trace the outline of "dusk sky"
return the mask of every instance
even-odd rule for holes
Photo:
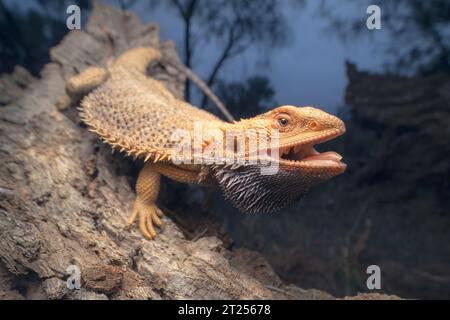
[[[334,113],[338,106],[342,105],[346,83],[345,64],[346,59],[352,61],[361,69],[372,71],[381,71],[386,60],[385,48],[382,44],[389,39],[387,28],[376,30],[368,30],[363,22],[361,26],[364,30],[361,36],[345,43],[338,37],[336,33],[326,29],[328,23],[327,19],[319,15],[318,10],[321,1],[307,1],[304,7],[293,6],[291,0],[283,0],[283,11],[288,20],[292,31],[292,35],[287,46],[264,53],[269,57],[270,64],[262,64],[263,58],[259,48],[251,48],[244,53],[230,60],[221,71],[219,76],[224,79],[229,80],[241,81],[252,75],[258,74],[269,76],[276,93],[275,99],[279,104],[306,105],[317,106]],[[152,10],[145,1],[139,1],[130,9],[135,13],[146,23],[154,22],[160,25],[161,39],[175,41],[179,56],[184,56],[180,50],[183,46],[183,26],[175,11],[164,5]],[[220,52],[220,43],[199,46],[194,54],[193,67],[194,71],[204,78],[208,75]],[[341,17],[350,18],[361,17],[365,20],[369,16],[366,12],[367,6],[367,1],[339,1],[325,0],[326,5],[333,5],[333,13]],[[119,7],[118,0],[106,0],[106,2]]]
[[[344,60],[348,59],[356,63],[359,68],[374,71],[381,70],[386,56],[382,46],[383,40],[387,39],[386,30],[368,30],[364,24],[360,27],[366,30],[361,37],[344,44],[334,33],[326,30],[327,20],[316,12],[320,1],[308,1],[304,8],[298,8],[291,5],[286,1],[283,9],[293,31],[290,44],[285,47],[273,50],[270,54],[271,60],[270,66],[260,63],[258,49],[254,48],[228,62],[225,68],[221,72],[221,76],[230,80],[241,80],[256,73],[270,76],[276,92],[275,100],[281,104],[306,105],[314,105],[335,113],[337,107],[343,104],[343,97],[346,81]],[[157,22],[160,26],[162,39],[170,39],[175,41],[178,49],[182,47],[182,34],[183,26],[174,11],[164,6],[154,11],[139,8],[139,4],[132,8],[146,22]],[[208,74],[212,64],[220,53],[217,45],[211,45],[200,48],[202,61],[199,53],[195,57],[194,66],[195,71],[204,77]],[[341,5],[346,2],[341,2],[335,8],[337,13],[347,17],[354,17],[359,14],[366,18],[366,7],[362,1],[360,6],[354,3],[350,5]]]

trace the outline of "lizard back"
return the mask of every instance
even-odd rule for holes
[[[119,68],[114,70],[107,81],[84,98],[81,103],[80,117],[90,126],[91,130],[99,134],[102,138],[113,146],[135,156],[143,156],[151,159],[156,156],[164,158],[170,158],[172,146],[177,142],[172,140],[172,133],[176,130],[182,129],[191,131],[195,121],[214,122],[223,122],[212,114],[191,105],[174,97],[165,87],[162,83],[139,72]]]

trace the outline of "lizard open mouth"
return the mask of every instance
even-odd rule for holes
[[[294,145],[279,147],[278,150],[278,158],[280,162],[290,165],[298,165],[316,167],[343,167],[347,166],[342,162],[341,163],[342,156],[335,151],[320,152],[315,149],[315,145],[331,140],[342,134],[344,132],[333,132],[329,134],[316,139],[312,138],[309,139],[305,142],[298,143]],[[275,156],[273,153],[269,156]]]
[[[313,144],[308,144],[304,145],[296,145],[296,146],[280,148],[279,153],[280,160],[284,161],[293,162],[307,162],[313,165],[314,164],[325,166],[329,166],[342,165],[343,163],[341,162],[342,156],[335,152],[331,151],[320,153],[315,149]]]

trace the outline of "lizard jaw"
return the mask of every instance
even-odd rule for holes
[[[343,134],[344,130],[329,130],[325,132],[322,132],[315,136],[310,137],[294,144],[281,146],[278,149],[278,157],[271,156],[280,162],[279,163],[288,167],[309,167],[319,169],[333,169],[339,171],[345,170],[346,164],[341,161],[343,156],[333,151],[329,151],[320,153],[313,147],[316,145],[333,139]],[[269,156],[273,153],[270,149],[269,151]]]
[[[300,142],[296,142],[290,145],[282,145],[273,152],[273,148],[269,149],[267,153],[271,160],[280,165],[274,174],[262,174],[262,168],[267,168],[269,173],[274,168],[271,162],[266,164],[260,163],[239,166],[227,165],[217,165],[212,167],[217,183],[222,189],[226,198],[242,211],[250,213],[276,211],[293,203],[302,198],[309,188],[332,178],[342,173],[347,166],[339,160],[343,158],[333,151],[321,153],[314,149],[314,145],[330,140],[342,134],[342,130],[331,130],[326,132],[321,132],[304,139]]]

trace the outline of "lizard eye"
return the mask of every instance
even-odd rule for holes
[[[279,118],[278,121],[279,125],[282,127],[284,127],[288,125],[289,121],[287,118],[281,117],[283,118]]]
[[[309,124],[310,129],[315,130],[321,129],[320,128],[320,124],[316,121],[311,121]]]

